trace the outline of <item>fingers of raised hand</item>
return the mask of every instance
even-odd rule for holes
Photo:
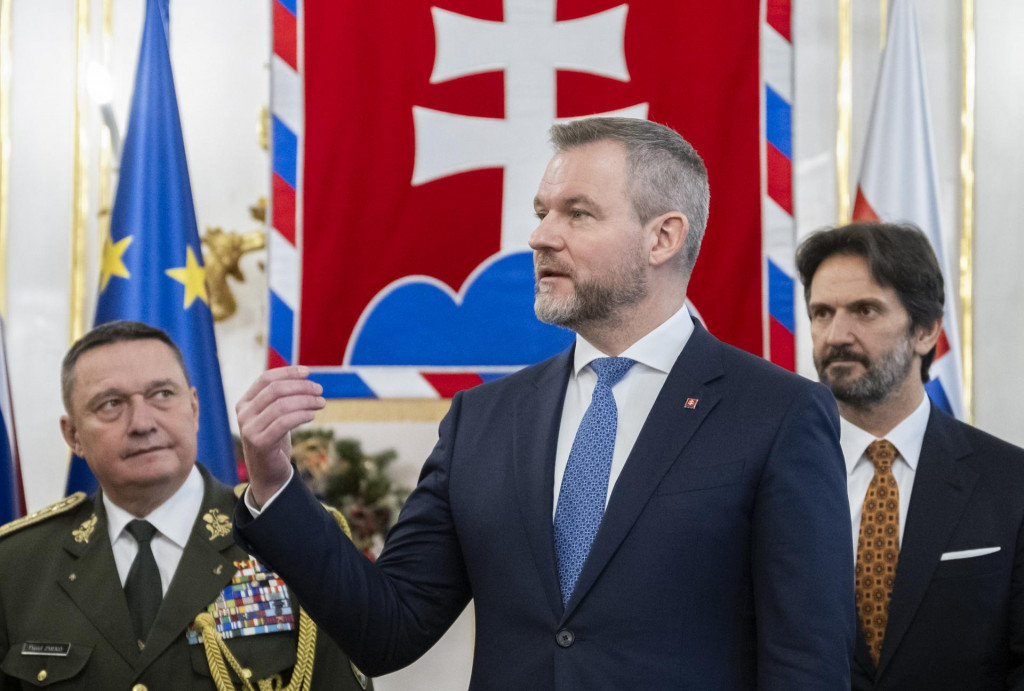
[[[249,388],[237,404],[236,409],[251,401],[270,386],[280,383],[303,382],[313,383],[309,381],[309,368],[302,366],[289,366],[270,369],[263,371]]]
[[[258,448],[277,444],[296,426],[313,420],[316,412],[325,406],[321,385],[308,379],[308,369],[303,367],[290,367],[271,370],[263,373],[250,388],[236,406],[240,433],[247,446]]]

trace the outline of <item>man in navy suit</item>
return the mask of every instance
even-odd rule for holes
[[[944,292],[942,275],[926,236],[913,225],[856,224],[814,233],[798,248],[797,265],[803,281],[818,373],[839,402],[856,560],[858,639],[852,667],[853,689],[950,691],[1024,689],[1024,451],[950,417],[930,403],[924,387],[942,330]]]
[[[359,556],[297,479],[289,464],[289,431],[324,405],[319,387],[297,366],[263,373],[236,408],[252,484],[235,523],[238,540],[281,574],[362,670],[379,675],[410,663],[435,643],[472,598],[475,604],[476,632],[472,689],[560,689],[840,690],[848,687],[854,632],[852,557],[836,406],[825,389],[718,341],[690,318],[684,299],[708,215],[709,195],[705,165],[690,145],[669,128],[638,119],[596,118],[552,127],[553,156],[534,201],[538,224],[530,239],[536,270],[536,313],[542,320],[572,328],[578,337],[572,350],[513,375],[455,395],[435,447],[376,565]]]

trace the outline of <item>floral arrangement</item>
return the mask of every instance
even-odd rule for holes
[[[383,547],[384,540],[410,491],[405,488],[394,487],[386,468],[397,458],[397,453],[390,449],[371,455],[363,452],[360,442],[353,439],[335,439],[333,431],[322,429],[310,429],[294,432],[292,436],[292,457],[300,475],[318,498],[342,511],[351,526],[353,540],[357,547],[373,560]]]

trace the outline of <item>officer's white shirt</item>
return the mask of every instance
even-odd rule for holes
[[[177,492],[145,518],[158,530],[151,542],[151,548],[160,573],[162,591],[165,596],[178,565],[202,504],[204,491],[203,481],[199,471],[195,466]],[[115,561],[122,586],[125,582],[138,550],[137,542],[125,529],[126,525],[136,517],[113,503],[104,492],[103,499],[108,519],[108,530]]]

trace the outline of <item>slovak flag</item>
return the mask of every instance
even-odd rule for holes
[[[25,515],[26,510],[15,430],[6,356],[4,325],[0,317],[0,525]]]
[[[853,216],[858,221],[879,220],[893,222],[910,222],[920,227],[929,238],[945,277],[944,328],[938,343],[936,357],[930,369],[931,381],[925,386],[933,403],[959,419],[964,419],[962,363],[954,285],[951,279],[955,275],[946,262],[940,216],[937,169],[926,91],[926,85],[913,0],[893,0],[890,6],[890,22],[865,147]]]

